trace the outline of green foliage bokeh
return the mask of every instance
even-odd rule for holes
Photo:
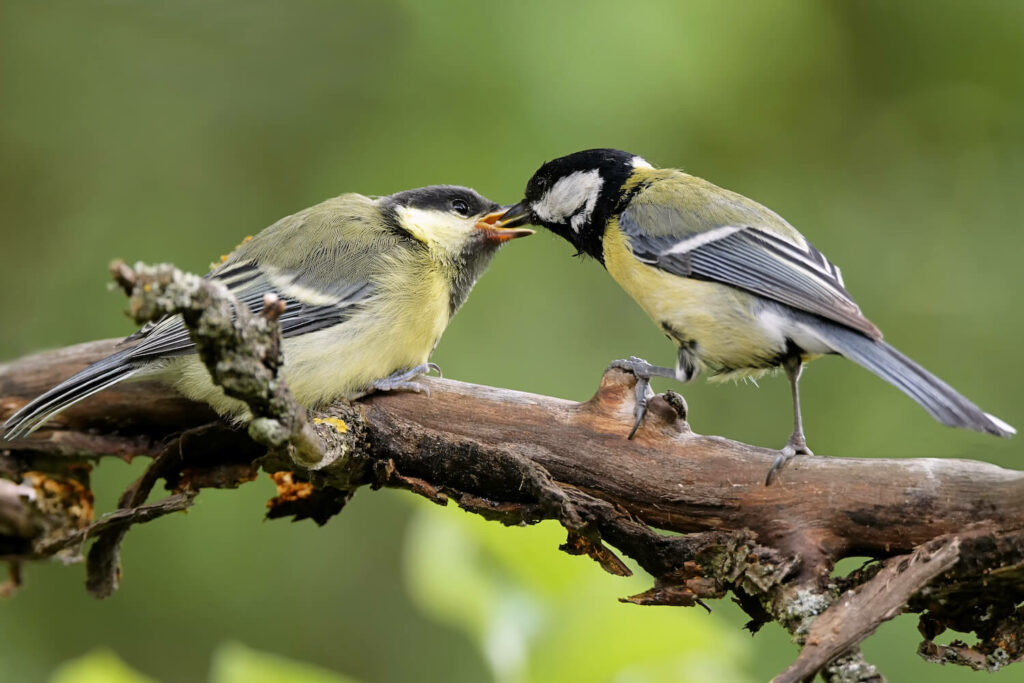
[[[0,12],[0,358],[130,332],[122,298],[106,290],[109,259],[168,261],[198,272],[240,240],[286,214],[345,191],[381,194],[432,183],[464,183],[503,203],[516,201],[528,176],[546,159],[587,147],[612,146],[636,152],[658,165],[678,166],[763,202],[788,218],[840,266],[863,310],[895,344],[990,411],[1021,426],[1021,274],[1024,167],[1024,5],[1008,1],[860,2],[538,2],[317,0],[147,3],[139,0],[2,0]],[[680,669],[707,680],[762,680],[782,669],[795,652],[776,627],[749,640],[732,605],[670,613],[615,603],[643,585],[607,577],[585,559],[554,556],[556,536],[545,530],[484,529],[455,509],[423,511],[407,494],[363,492],[326,528],[258,521],[271,486],[264,480],[236,491],[203,493],[193,511],[133,530],[125,544],[123,590],[100,604],[84,594],[81,568],[30,566],[24,592],[0,606],[0,668],[4,680],[46,680],[59,664],[102,647],[155,681],[205,680],[219,645],[233,641],[368,681],[514,679],[487,650],[496,601],[539,619],[558,606],[567,621],[538,630],[513,674],[537,681],[558,680],[598,652],[612,663],[593,676],[624,681],[673,680]],[[577,399],[588,397],[608,360],[632,354],[671,364],[673,348],[595,263],[571,259],[569,246],[540,233],[504,249],[452,325],[434,356],[448,377]],[[803,383],[808,436],[815,451],[834,455],[968,457],[1019,467],[1021,444],[942,428],[904,396],[848,362],[827,358],[811,366]],[[768,446],[781,445],[788,433],[790,411],[785,381],[767,378],[762,384],[686,387],[694,429]],[[918,662],[913,618],[888,623],[864,649],[893,680],[961,680],[967,673]],[[139,467],[108,462],[96,474],[99,507],[107,510]],[[645,619],[659,634],[653,641],[616,648],[642,636]]]

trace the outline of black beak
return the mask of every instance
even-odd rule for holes
[[[483,231],[487,238],[492,241],[501,242],[520,237],[532,235],[534,231],[530,229],[518,227],[530,222],[531,214],[528,209],[524,212],[518,208],[522,205],[517,205],[506,210],[502,207],[478,220],[474,227]]]
[[[534,222],[533,221],[533,213],[529,206],[524,201],[507,208],[497,221],[497,225],[503,228],[513,228]]]

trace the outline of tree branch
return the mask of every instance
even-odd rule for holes
[[[797,661],[774,679],[772,683],[798,683],[812,676],[838,655],[854,647],[886,620],[898,615],[912,595],[916,594],[938,575],[952,567],[959,558],[960,539],[954,537],[935,541],[919,548],[912,554],[891,558],[875,576],[855,589],[846,591],[826,610],[809,624],[804,648]]]
[[[979,462],[929,459],[901,460],[806,457],[793,460],[769,488],[762,481],[777,452],[691,432],[673,396],[653,398],[649,417],[631,442],[625,439],[632,413],[634,377],[619,370],[609,370],[592,400],[582,403],[440,379],[422,378],[432,395],[400,393],[371,396],[356,404],[341,402],[310,414],[319,462],[304,468],[283,448],[268,453],[244,432],[216,422],[206,406],[192,404],[155,383],[122,384],[71,408],[27,440],[0,445],[0,540],[0,556],[19,561],[71,550],[92,533],[86,458],[104,454],[158,457],[136,492],[123,499],[124,521],[141,521],[139,510],[158,476],[176,493],[191,495],[205,486],[236,486],[255,477],[257,466],[272,474],[280,495],[271,502],[270,516],[309,517],[321,523],[338,513],[359,486],[404,488],[442,504],[451,499],[467,510],[510,525],[556,518],[569,530],[563,551],[590,556],[610,573],[630,573],[616,552],[628,555],[655,578],[653,589],[627,599],[638,604],[698,605],[730,594],[751,617],[751,630],[773,619],[787,628],[804,648],[801,658],[777,680],[802,680],[821,671],[827,680],[882,681],[855,647],[883,621],[904,610],[921,613],[922,651],[927,657],[992,669],[1024,658],[1024,618],[1016,607],[1024,597],[1024,474]],[[4,417],[50,386],[115,349],[110,340],[33,356],[0,366],[0,417]],[[830,577],[835,561],[852,555],[884,559],[845,577]],[[946,628],[977,633],[978,645],[937,646],[931,641]],[[274,419],[291,420],[298,411],[289,408]],[[116,525],[107,531],[122,537],[126,526]],[[222,345],[211,344],[211,357],[220,357]]]

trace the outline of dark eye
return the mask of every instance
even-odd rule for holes
[[[468,203],[462,199],[453,199],[450,204],[451,208],[457,213],[463,216],[469,216],[470,210]]]

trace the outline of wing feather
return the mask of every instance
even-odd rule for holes
[[[620,228],[629,239],[633,253],[639,260],[679,276],[721,282],[848,326],[874,339],[882,338],[879,329],[865,318],[845,287],[839,269],[809,242],[799,245],[770,231],[751,226],[723,226],[706,229],[689,229],[681,212],[657,212],[658,217],[679,221],[678,229],[666,230],[666,226],[645,229],[636,212],[626,209],[619,218]]]
[[[352,315],[358,305],[372,294],[373,286],[367,282],[343,282],[327,291],[293,279],[274,278],[252,261],[209,273],[207,277],[225,283],[241,304],[254,313],[261,312],[265,293],[277,293],[286,303],[286,308],[279,320],[282,337],[288,338],[311,333],[342,322]],[[142,329],[126,341],[142,339],[131,351],[131,360],[184,355],[194,352],[194,345],[180,316],[172,316]],[[304,303],[299,292],[315,300],[316,304]]]

